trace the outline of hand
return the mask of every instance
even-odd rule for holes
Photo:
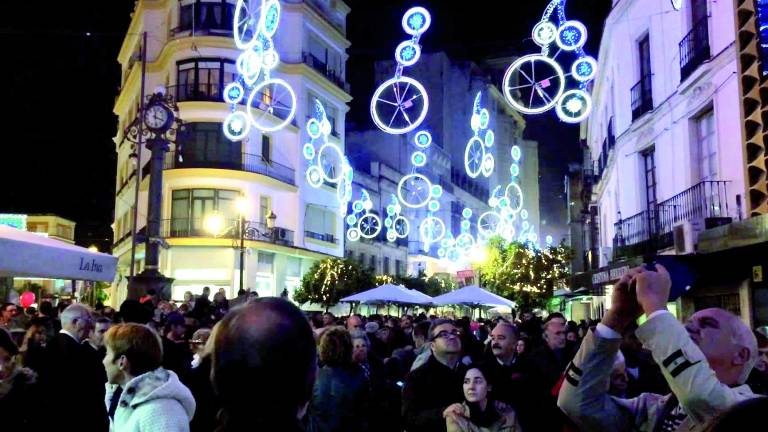
[[[464,406],[460,403],[454,403],[445,409],[443,413],[443,417],[446,418],[452,415],[459,416],[464,416]]]
[[[612,304],[611,309],[605,314],[601,323],[621,334],[626,326],[637,319],[642,313],[642,309],[638,302],[635,294],[632,290],[632,283],[635,277],[644,270],[640,267],[629,270],[614,286],[612,293]]]
[[[664,266],[656,263],[656,271],[645,271],[636,275],[633,282],[636,287],[636,292],[637,300],[645,314],[648,315],[659,310],[665,310],[669,297],[671,286],[671,281],[670,276]]]
[[[499,401],[494,401],[494,406],[497,412],[503,415],[504,415],[512,411],[512,410],[511,406]]]

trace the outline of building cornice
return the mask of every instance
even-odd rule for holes
[[[132,19],[118,55],[118,62],[122,64],[126,64],[130,56],[134,51],[135,46],[139,44],[141,32],[144,25],[144,13],[148,10],[163,10],[169,8],[169,0],[138,0],[134,11],[132,14]]]

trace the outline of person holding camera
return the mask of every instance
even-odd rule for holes
[[[656,264],[656,271],[640,268],[631,269],[613,288],[612,306],[594,331],[588,333],[575,357],[566,370],[563,385],[559,393],[558,406],[584,431],[615,431],[630,430],[654,432],[681,431],[702,431],[718,417],[740,402],[757,396],[744,384],[757,359],[757,343],[750,329],[734,315],[724,310],[715,308],[699,311],[692,315],[684,326],[666,309],[671,283],[669,274],[663,266]],[[644,393],[634,399],[622,399],[608,395],[611,367],[621,344],[621,334],[625,327],[639,318],[644,312],[648,320],[638,327],[636,334],[641,343],[651,351],[672,391],[666,395]]]

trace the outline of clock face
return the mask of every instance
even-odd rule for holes
[[[680,10],[682,8],[684,0],[671,0],[672,7],[676,10]]]
[[[156,130],[164,128],[169,122],[170,113],[166,108],[160,105],[151,105],[146,109],[144,117],[145,124],[151,129],[155,129]]]

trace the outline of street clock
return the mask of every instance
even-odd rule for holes
[[[158,134],[163,134],[170,128],[174,120],[174,115],[170,108],[164,104],[156,102],[149,105],[145,110],[143,118],[144,122],[148,129]]]

